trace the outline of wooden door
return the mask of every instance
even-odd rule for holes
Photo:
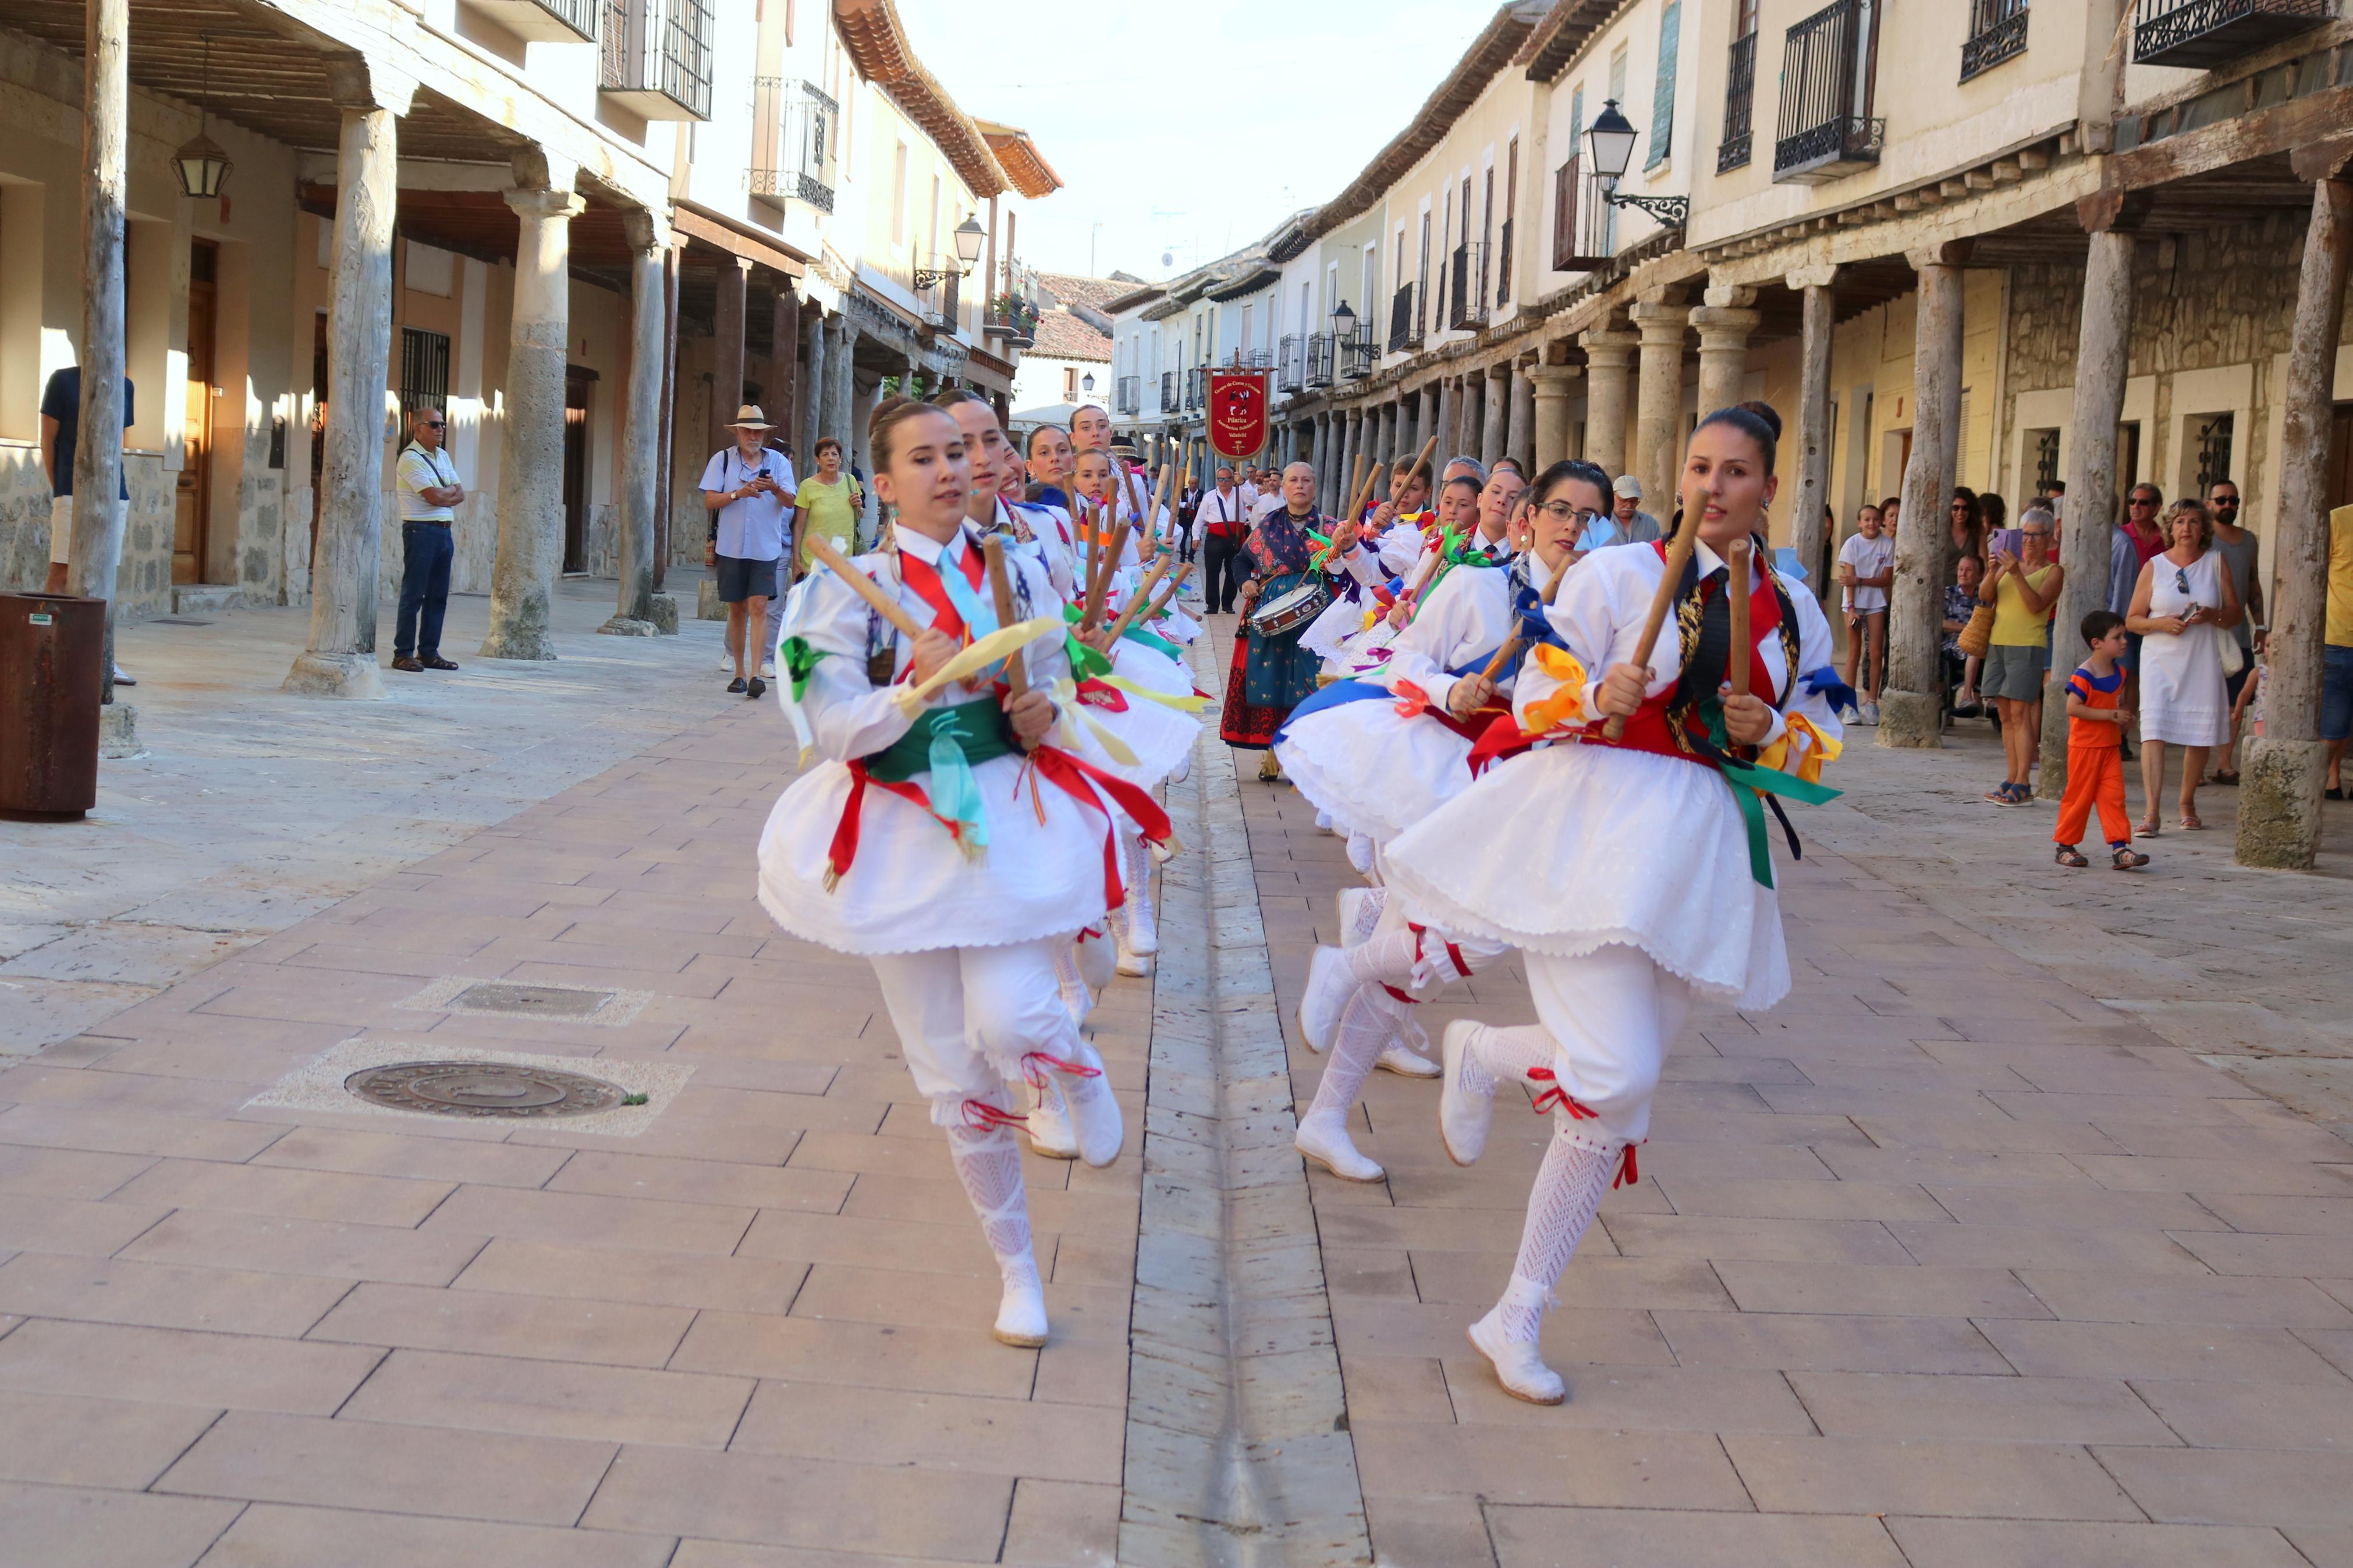
[[[588,417],[592,376],[575,368],[567,374],[564,433],[563,500],[565,535],[563,571],[570,574],[586,572],[586,532],[589,487],[588,449]]]
[[[185,384],[184,464],[177,477],[172,583],[195,584],[205,581],[214,403],[216,244],[200,239],[192,242],[187,332],[187,379]]]

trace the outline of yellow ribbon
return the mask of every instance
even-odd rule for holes
[[[1142,686],[1123,676],[1112,674],[1096,678],[1103,684],[1111,686],[1137,698],[1155,702],[1188,714],[1197,713],[1209,702],[1208,699],[1192,691],[1178,697]]]
[[[1097,721],[1089,710],[1090,705],[1079,700],[1075,684],[1067,678],[1056,680],[1052,689],[1054,698],[1066,722],[1074,718],[1083,725],[1107,756],[1121,766],[1135,766],[1138,761],[1132,749]]]
[[[1030,643],[1050,636],[1060,637],[1066,627],[1058,616],[1035,618],[987,634],[960,651],[928,680],[894,689],[893,702],[909,721],[916,718],[929,700],[941,690],[1012,656]]]
[[[1824,763],[1837,760],[1842,752],[1842,742],[1827,735],[1802,714],[1787,714],[1784,733],[1765,748],[1755,765],[1767,771],[1790,772],[1788,763],[1795,736],[1802,735],[1808,743],[1799,754],[1795,776],[1808,783],[1819,783]]]
[[[1580,662],[1564,649],[1550,644],[1539,644],[1530,652],[1529,662],[1560,685],[1558,690],[1527,705],[1522,722],[1523,733],[1531,737],[1544,735],[1557,728],[1581,728],[1587,721],[1580,697],[1588,678]]]

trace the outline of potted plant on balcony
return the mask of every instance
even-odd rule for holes
[[[985,331],[987,335],[1008,337],[1015,348],[1025,349],[1035,345],[1034,331],[1039,316],[1036,307],[1020,295],[1002,291],[990,301]]]

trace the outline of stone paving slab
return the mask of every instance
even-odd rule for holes
[[[1971,918],[1984,890],[2036,880],[2033,865],[1981,879],[1983,845],[1957,865],[1965,827],[2023,836],[2031,813],[1945,813],[1927,816],[1936,907],[1827,847],[1814,832],[1801,865],[1780,859],[1796,993],[1770,1015],[1703,1009],[1670,1058],[1639,1185],[1609,1194],[1546,1321],[1546,1356],[1572,1384],[1571,1404],[1546,1410],[1504,1397],[1462,1333],[1502,1287],[1546,1129],[1509,1089],[1481,1166],[1457,1172],[1438,1145],[1435,1086],[1375,1073],[1356,1121],[1357,1143],[1391,1173],[1371,1187],[1310,1174],[1375,1551],[1399,1568],[1649,1563],[1743,1564],[2279,1564],[2344,1561],[2352,1545],[2353,1334],[2338,1319],[2353,1298],[2353,1159],[2340,1141],[2184,1050],[2176,1034],[2085,992],[2063,945],[2048,969],[2031,961],[2049,918],[2008,933]],[[1312,945],[1334,939],[1333,893],[1356,879],[1295,791],[1245,781],[1242,800],[1295,1090],[1303,1107],[1322,1067],[1296,1040],[1293,1016]],[[1434,1041],[1449,1017],[1528,1021],[1524,973],[1510,961],[1420,1017]],[[1866,767],[1849,818],[1905,824],[1919,767]],[[2179,887],[2114,877],[2055,888],[2085,910],[2135,898],[2178,904]],[[2205,854],[2217,830],[2173,871],[2202,889],[2231,880]],[[2345,1013],[2344,967],[2299,980]],[[2233,892],[2224,907],[2261,925],[2260,896]]]

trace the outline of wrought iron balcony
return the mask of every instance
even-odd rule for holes
[[[833,212],[839,121],[839,106],[832,98],[804,79],[763,77],[754,79],[754,146],[748,174],[751,194],[777,201],[797,200],[827,214]]]
[[[1752,157],[1757,33],[1752,32],[1732,42],[1730,48],[1723,137],[1719,144],[1718,173],[1723,174],[1747,164]]]
[[[1475,252],[1483,250],[1483,247],[1466,242],[1456,247],[1450,263],[1450,308],[1446,319],[1446,325],[1454,330],[1478,331],[1486,323],[1487,312],[1483,291],[1474,290],[1471,286]]]
[[[1304,359],[1299,334],[1286,334],[1279,340],[1277,388],[1285,392],[1298,392],[1303,384]]]
[[[1179,413],[1180,402],[1178,385],[1178,373],[1170,371],[1162,373],[1160,379],[1159,410],[1163,415]]]
[[[1338,340],[1340,376],[1344,379],[1360,379],[1373,373],[1380,351],[1370,323],[1361,322],[1353,332]]]
[[[1307,338],[1305,362],[1305,384],[1312,388],[1328,387],[1334,384],[1335,341],[1331,334],[1317,331]]]
[[[2138,0],[2134,29],[2136,64],[2211,68],[2334,18],[2338,13],[2337,0]]]
[[[1878,163],[1884,131],[1884,120],[1872,117],[1875,71],[1877,7],[1862,0],[1838,0],[1788,29],[1784,57],[1780,118],[1774,172],[1775,182],[1820,184]]]
[[[1207,367],[1198,366],[1186,371],[1185,397],[1185,408],[1187,412],[1198,410],[1206,405],[1208,371]]]
[[[464,6],[498,24],[503,30],[527,41],[567,42],[597,41],[599,0],[459,0]]]
[[[1413,285],[1406,284],[1399,287],[1393,294],[1390,310],[1390,322],[1388,347],[1390,352],[1402,352],[1418,341],[1413,326]]]
[[[708,120],[712,114],[714,64],[712,0],[604,0],[600,93],[647,120]]]
[[[2029,0],[1972,0],[1970,29],[1963,47],[1960,80],[1967,81],[1977,75],[2024,52],[2027,43]]]

